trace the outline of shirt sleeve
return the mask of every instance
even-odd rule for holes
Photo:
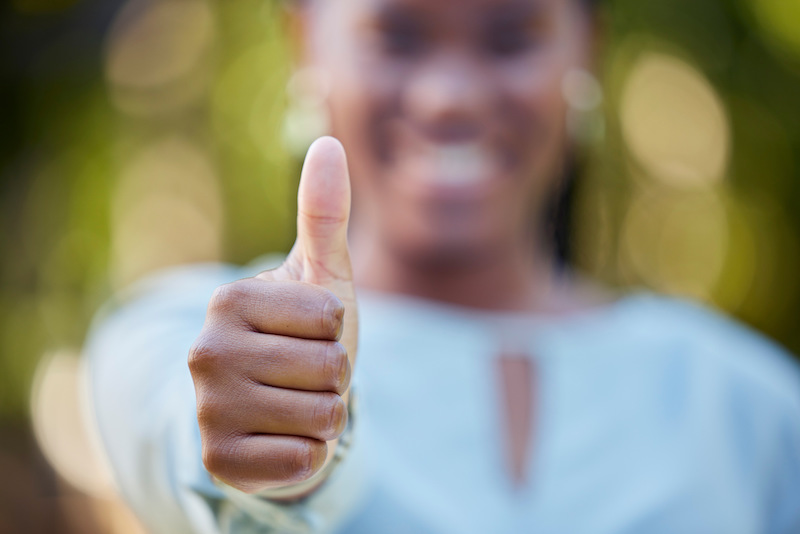
[[[189,349],[202,328],[208,302],[215,288],[224,283],[252,274],[233,267],[210,265],[174,269],[140,284],[126,295],[100,312],[87,340],[85,354],[88,359],[90,395],[98,431],[120,492],[151,533],[283,532],[292,533],[333,532],[357,503],[361,479],[356,448],[339,464],[326,482],[307,499],[286,504],[223,489],[215,485],[202,463],[194,387],[187,363]]]
[[[768,531],[775,534],[787,534],[800,533],[800,396],[799,394],[784,415],[781,427],[777,436],[774,469],[774,484],[771,496],[771,509],[769,513],[770,527]]]

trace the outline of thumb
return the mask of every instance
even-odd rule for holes
[[[321,137],[310,146],[302,170],[298,194],[298,210],[296,251],[304,256],[302,261],[304,278],[309,282],[322,284],[334,280],[352,280],[352,273],[347,242],[347,229],[350,211],[350,184],[345,152],[340,142],[333,137]]]

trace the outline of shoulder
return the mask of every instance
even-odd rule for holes
[[[137,372],[146,372],[150,367],[159,368],[168,364],[182,369],[185,365],[184,358],[164,359],[163,353],[184,354],[199,333],[205,320],[208,303],[215,289],[221,285],[258,273],[262,264],[252,264],[244,267],[219,263],[206,263],[172,267],[155,273],[118,292],[96,313],[86,338],[84,348],[94,381],[98,383],[111,383],[106,376]]]
[[[178,309],[199,309],[204,316],[206,306],[214,290],[224,284],[255,275],[261,271],[278,266],[283,259],[283,255],[265,255],[244,266],[222,263],[202,263],[183,265],[163,269],[143,278],[114,294],[96,314],[94,323],[95,327],[119,316],[124,316],[128,320],[142,314],[143,318],[154,311],[174,312]]]
[[[638,346],[651,348],[655,353],[678,359],[697,376],[743,394],[752,393],[785,407],[790,407],[800,415],[800,367],[797,360],[779,345],[748,326],[704,305],[687,300],[649,294],[630,296],[621,315],[620,327],[624,329],[628,340]]]

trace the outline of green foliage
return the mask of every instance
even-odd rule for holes
[[[188,2],[203,6],[174,30],[178,38],[164,40],[163,57],[145,57],[161,70],[161,79],[137,77],[136,46],[126,49],[124,39],[137,13],[118,10],[123,2],[21,2],[0,9],[2,37],[0,139],[0,274],[0,418],[26,418],[30,384],[38,359],[50,350],[80,347],[93,314],[115,289],[156,268],[183,261],[220,260],[242,263],[266,252],[286,250],[293,241],[296,185],[300,165],[282,145],[281,130],[292,58],[280,5],[253,0]],[[645,191],[677,206],[699,205],[695,193],[656,182],[628,147],[619,117],[629,72],[644,51],[652,51],[678,58],[707,80],[725,111],[732,147],[722,184],[712,185],[713,200],[723,208],[727,242],[721,270],[702,298],[746,320],[800,354],[800,285],[796,279],[800,261],[800,185],[797,155],[800,151],[800,31],[792,2],[777,0],[616,0],[604,10],[603,63],[607,96],[605,141],[592,151],[576,214],[577,262],[596,276],[618,285],[650,285],[662,290],[683,286],[640,272],[642,263],[626,257],[624,237],[632,203]],[[129,229],[144,217],[158,212],[160,199],[170,202],[176,219],[155,222],[154,229],[131,238]],[[144,171],[162,173],[150,178],[164,196],[155,200],[135,187]],[[666,270],[662,276],[692,276],[691,272]]]

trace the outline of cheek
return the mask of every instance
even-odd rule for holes
[[[561,88],[564,69],[559,65],[531,65],[524,68],[517,69],[512,73],[506,73],[505,84],[508,106],[509,122],[516,124],[515,129],[518,133],[520,144],[517,153],[521,159],[519,163],[519,171],[524,173],[532,195],[540,195],[552,189],[561,176],[560,171],[568,142],[566,127],[566,105]]]
[[[374,175],[379,169],[379,163],[388,150],[388,141],[382,133],[381,126],[397,111],[399,83],[394,83],[394,77],[384,69],[378,69],[366,59],[343,67],[333,81],[328,101],[331,118],[332,134],[340,140],[347,151],[351,174],[354,181],[362,182],[361,177]]]

